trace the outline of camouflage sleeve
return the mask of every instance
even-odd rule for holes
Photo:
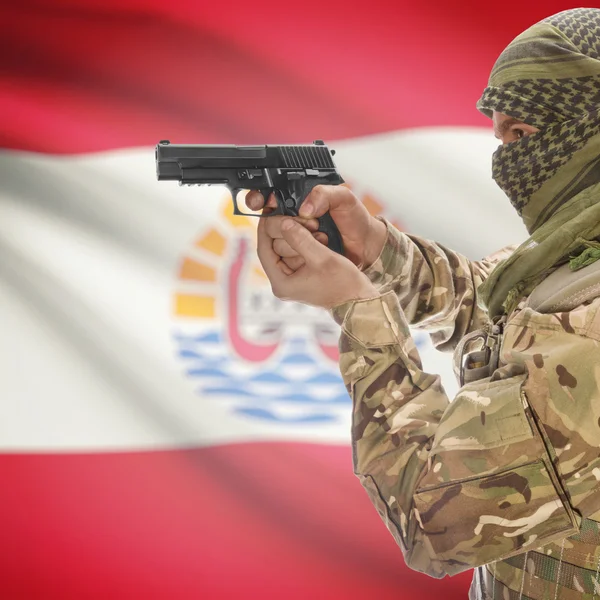
[[[600,491],[596,492],[596,501],[591,503],[588,497],[597,487],[594,477],[600,478],[600,458],[587,468],[584,485],[576,466],[582,447],[570,452],[562,469],[552,442],[541,425],[548,410],[549,385],[556,385],[556,392],[573,382],[563,374],[575,372],[573,379],[586,377],[581,357],[585,355],[588,364],[600,364],[600,343],[560,329],[553,333],[550,315],[537,341],[523,328],[508,333],[524,348],[517,353],[509,347],[503,357],[509,363],[490,377],[464,386],[450,403],[438,376],[425,373],[396,295],[391,291],[375,299],[350,302],[334,308],[331,314],[342,327],[340,342],[340,370],[353,401],[352,436],[354,470],[384,522],[399,545],[409,566],[435,577],[450,575],[559,540],[577,532],[580,520],[573,507],[585,507],[584,514],[600,507]],[[580,403],[589,403],[599,395],[595,378],[581,389]],[[600,431],[597,427],[586,442],[590,449],[600,446]],[[566,404],[573,405],[573,389],[562,395]],[[562,429],[554,436],[564,447],[566,443]],[[549,370],[545,376],[536,366],[544,362]],[[563,411],[568,427],[573,428],[572,416]],[[583,490],[582,500],[573,501],[575,490]],[[582,423],[591,421],[581,408]]]
[[[434,345],[441,351],[452,350],[466,333],[483,327],[487,320],[487,314],[477,306],[476,290],[497,263],[512,254],[514,246],[508,247],[480,261],[471,261],[459,253],[451,251],[440,244],[401,232],[384,218],[389,235],[378,259],[364,271],[369,278],[382,294],[392,290],[397,296],[409,325],[429,331]]]

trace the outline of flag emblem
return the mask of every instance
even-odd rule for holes
[[[177,358],[186,377],[192,382],[198,395],[204,398],[217,398],[230,405],[232,411],[242,418],[294,424],[334,423],[340,421],[350,401],[338,371],[337,360],[338,327],[324,311],[299,304],[282,302],[273,296],[267,279],[256,257],[255,246],[257,219],[233,215],[231,197],[225,197],[216,223],[202,231],[185,253],[178,268],[176,289],[173,296],[174,339]]]

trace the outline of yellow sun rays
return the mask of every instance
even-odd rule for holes
[[[179,317],[212,319],[216,317],[216,298],[218,294],[217,283],[218,283],[217,270],[213,265],[222,260],[226,252],[228,240],[226,235],[216,228],[211,228],[200,236],[193,245],[207,255],[206,262],[195,256],[184,256],[178,273],[178,279],[189,284],[200,283],[204,293],[176,292],[174,295],[174,314]],[[223,201],[223,207],[220,213],[220,226],[237,231],[248,231],[254,238],[256,234],[256,225],[250,217],[234,215],[231,196]],[[259,276],[261,280],[267,279],[261,269],[255,267],[251,273]]]

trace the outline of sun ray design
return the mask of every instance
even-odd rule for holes
[[[215,229],[210,229],[207,233],[198,239],[195,245],[198,248],[206,250],[218,256],[222,256],[225,251],[227,242],[225,237]]]
[[[211,319],[217,318],[219,289],[219,279],[217,269],[213,266],[204,262],[197,256],[184,256],[178,274],[178,280],[190,283],[196,282],[203,287],[196,293],[186,285],[185,291],[175,291],[173,310],[176,316],[184,318]],[[230,242],[228,232],[233,233],[233,238],[237,237],[236,232],[243,233],[252,238],[256,238],[256,230],[257,220],[249,217],[234,215],[230,196],[225,196],[222,201],[222,207],[219,212],[221,226],[217,228],[213,227],[201,235],[194,243],[194,247],[209,253],[222,259],[226,256]],[[260,266],[256,265],[251,270],[252,278],[260,285],[264,285],[266,278]],[[221,233],[223,226],[226,232]]]
[[[215,296],[204,296],[189,294],[177,293],[175,296],[175,314],[180,317],[205,318],[212,319],[216,317],[215,304]]]
[[[182,263],[179,273],[179,278],[185,280],[191,280],[209,282],[215,282],[217,278],[215,269],[196,260],[188,257],[185,257]]]
[[[253,270],[252,271],[253,276],[263,283],[267,282],[267,277],[263,269],[259,266],[255,266]]]
[[[362,203],[363,203],[371,215],[377,216],[383,212],[383,206],[374,198],[368,194],[364,194],[361,198]]]

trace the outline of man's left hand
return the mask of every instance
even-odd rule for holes
[[[273,249],[273,240],[266,232],[266,218],[259,221],[258,232],[258,256],[265,272],[270,281],[274,295],[279,299],[289,300],[329,309],[350,300],[369,299],[380,295],[366,275],[359,270],[352,262],[343,256],[332,251],[315,239],[307,229],[292,219],[284,219],[281,225],[282,236],[287,242],[304,260],[304,264],[294,271],[286,265]]]

